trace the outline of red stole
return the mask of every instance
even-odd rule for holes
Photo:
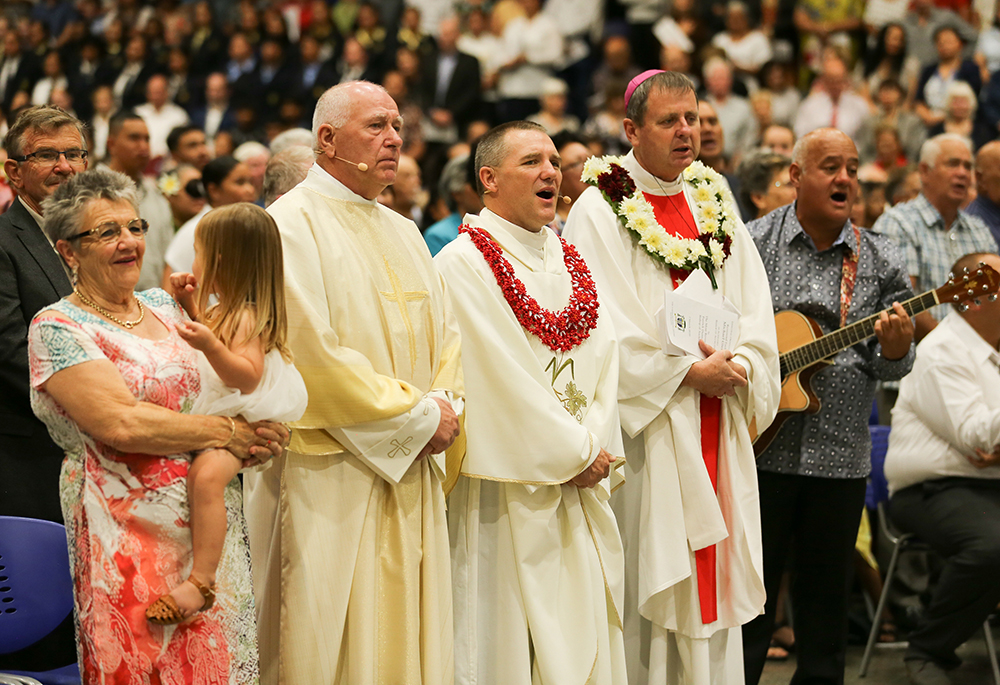
[[[695,239],[700,234],[683,192],[670,196],[661,196],[643,193],[652,206],[658,223],[669,233],[680,238]],[[702,455],[714,489],[718,491],[718,459],[720,436],[721,399],[701,395],[699,404],[701,424],[701,437]],[[716,546],[712,545],[695,551],[695,555],[699,600],[703,624],[708,624],[717,620]],[[671,276],[675,289],[683,282],[690,272],[675,269],[671,269]]]

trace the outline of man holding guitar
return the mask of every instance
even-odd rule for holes
[[[870,441],[867,426],[877,380],[899,380],[912,366],[913,323],[901,303],[912,295],[903,255],[887,238],[856,228],[848,218],[858,191],[858,154],[852,139],[836,129],[820,129],[803,137],[794,148],[790,177],[799,194],[797,201],[747,225],[767,271],[774,311],[795,310],[813,319],[824,334],[875,314],[874,338],[845,348],[812,381],[819,404],[818,413],[795,412],[756,461],[760,494],[764,576],[767,599],[765,613],[743,628],[746,683],[758,683],[773,630],[776,597],[791,542],[795,547],[793,567],[796,578],[791,592],[798,657],[796,679],[812,683],[842,683],[846,647],[848,590],[852,555],[864,500],[865,480],[870,468]]]

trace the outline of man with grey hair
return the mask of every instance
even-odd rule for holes
[[[842,683],[846,649],[851,561],[862,510],[871,451],[867,428],[877,380],[897,380],[908,372],[912,363],[912,321],[900,304],[912,295],[901,255],[889,239],[855,227],[849,219],[858,191],[858,153],[852,140],[840,130],[828,128],[806,134],[794,147],[789,174],[798,199],[747,226],[762,258],[775,311],[796,310],[808,316],[826,333],[876,314],[875,337],[838,352],[832,365],[817,374],[812,386],[821,403],[817,413],[793,412],[759,454],[756,463],[761,521],[761,552],[767,601],[763,614],[742,627],[746,684],[756,685],[761,676],[774,627],[777,597],[789,550],[794,543],[791,564],[797,579],[791,589],[797,661],[793,682]]]
[[[886,234],[902,249],[914,291],[919,292],[938,287],[946,282],[952,264],[961,256],[975,252],[997,252],[998,246],[989,229],[980,218],[965,213],[961,208],[966,204],[973,179],[973,163],[972,152],[966,139],[958,134],[944,133],[927,140],[921,148],[919,166],[921,193],[914,200],[891,207],[876,222],[872,230]],[[948,311],[942,305],[917,315],[915,319],[916,339],[921,340]]]
[[[459,433],[462,385],[458,328],[440,279],[415,224],[376,202],[377,195],[395,180],[402,141],[399,134],[402,121],[394,102],[381,86],[365,82],[350,82],[330,88],[318,101],[313,121],[319,155],[303,181],[268,207],[282,234],[290,348],[309,390],[309,404],[283,460],[245,477],[246,505],[257,602],[262,683],[308,683],[374,685],[378,683],[451,683],[454,678],[452,603],[448,533],[445,517],[445,453]],[[461,457],[464,442],[458,442],[454,456]]]
[[[58,479],[64,453],[51,439],[45,425],[35,417],[30,405],[27,342],[28,326],[36,313],[72,292],[71,280],[63,262],[42,231],[42,202],[62,183],[88,167],[82,122],[58,108],[44,105],[25,109],[13,122],[4,141],[8,156],[3,169],[17,197],[0,219],[0,410],[5,428],[0,447],[0,515],[62,521]],[[0,657],[0,669],[47,670],[76,660],[72,615],[51,638],[21,652]]]
[[[597,284],[602,312],[612,318],[620,343],[618,396],[621,425],[625,433],[626,482],[612,500],[624,542],[626,561],[624,629],[630,683],[734,683],[743,681],[740,626],[758,615],[765,602],[759,544],[760,521],[749,423],[754,416],[759,431],[770,423],[778,406],[778,361],[773,316],[763,266],[721,176],[696,161],[700,148],[700,120],[694,87],[686,76],[673,72],[647,72],[633,79],[626,91],[625,131],[633,148],[617,167],[607,159],[587,161],[582,177],[592,184],[618,178],[607,190],[614,194],[628,189],[627,176],[637,189],[627,203],[645,205],[655,218],[636,236],[643,222],[623,219],[598,188],[588,188],[571,209],[563,235],[583,254]],[[656,320],[665,295],[708,264],[712,281],[739,312],[739,334],[729,350],[701,346],[701,354],[664,355],[662,329]],[[715,256],[695,263],[675,254],[702,250]],[[679,249],[660,248],[665,233]]]
[[[282,195],[290,190],[303,180],[316,159],[316,154],[314,148],[301,145],[292,145],[283,149],[270,158],[266,167],[263,180],[263,198],[265,206],[269,206]]]

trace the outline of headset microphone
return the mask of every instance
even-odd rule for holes
[[[338,156],[334,156],[335,160],[336,159],[357,167],[359,171],[364,172],[368,171],[369,166],[365,163],[356,163],[345,159]]]
[[[565,204],[569,204],[573,201],[572,200],[568,195],[564,195],[560,197]]]

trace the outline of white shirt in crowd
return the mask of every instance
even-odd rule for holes
[[[537,13],[533,18],[519,17],[510,20],[505,29],[502,37],[504,58],[502,63],[506,63],[523,54],[527,61],[519,66],[501,73],[498,84],[498,93],[501,98],[512,99],[522,99],[539,98],[545,80],[552,75],[563,55],[563,41],[558,28],[551,18],[542,13]]]
[[[917,346],[914,368],[900,383],[899,396],[892,413],[892,428],[885,465],[885,473],[891,494],[917,483],[952,476],[972,478],[1000,478],[1000,468],[979,469],[966,458],[975,454],[975,448],[991,451],[1000,440],[1000,355],[957,312],[953,311]]]

